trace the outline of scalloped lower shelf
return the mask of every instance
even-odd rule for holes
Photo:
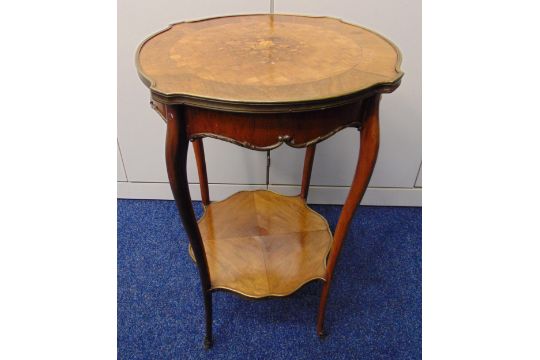
[[[212,289],[225,289],[252,298],[289,295],[311,280],[325,279],[326,261],[332,242],[332,236],[327,221],[320,215],[308,207],[303,199],[298,196],[286,196],[264,190],[239,192],[222,201],[212,203],[207,207],[203,216],[199,221],[199,227],[204,244],[209,268]],[[190,254],[194,259],[191,247]]]

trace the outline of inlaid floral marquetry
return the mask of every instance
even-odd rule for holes
[[[326,260],[332,241],[332,236],[326,220],[308,207],[303,199],[297,196],[283,196],[270,191],[259,190],[240,192],[223,201],[211,203],[206,209],[204,215],[198,223],[206,252],[212,288],[218,288],[230,290],[252,298],[289,295],[304,284],[315,279],[325,279]]]
[[[199,21],[178,23],[146,40],[139,49],[137,61],[140,76],[153,92],[166,100],[189,103],[193,98],[229,102],[254,103],[287,103],[329,100],[361,92],[374,87],[395,85],[401,77],[399,52],[393,44],[381,36],[367,29],[332,18],[285,15],[245,15],[215,18]]]

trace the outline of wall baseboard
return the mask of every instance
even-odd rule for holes
[[[422,206],[422,188],[368,188],[361,204],[364,205],[387,206]],[[170,187],[168,183],[117,182],[117,197],[123,199],[143,199],[174,200]],[[311,186],[309,192],[308,203],[317,204],[343,204],[349,191],[349,187],[315,186]],[[209,184],[210,196],[211,200],[221,200],[229,196],[238,191],[247,190],[266,189],[266,185],[217,184]],[[300,186],[288,185],[270,185],[267,189],[287,195],[295,195],[300,193]],[[191,196],[193,200],[200,200],[200,189],[198,183],[189,184]]]
[[[117,197],[125,199],[146,199],[169,200],[174,200],[172,192],[169,183],[154,183],[132,182],[117,182]],[[247,190],[266,189],[266,185],[251,185],[229,184],[209,184],[210,196],[211,200],[222,200],[238,191]],[[189,187],[192,200],[201,200],[199,183],[190,183]]]
[[[411,188],[368,188],[360,205],[389,206],[422,206],[421,195],[421,189]],[[310,186],[308,194],[308,203],[317,204],[337,204],[342,205],[345,201],[349,191],[349,187],[317,186]],[[300,186],[278,185],[270,185],[269,190],[288,195],[295,195],[300,193]]]

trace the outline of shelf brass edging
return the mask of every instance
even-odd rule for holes
[[[268,294],[260,296],[255,296],[247,294],[235,289],[223,286],[219,286],[215,287],[211,286],[210,291],[223,290],[237,294],[250,299],[261,299],[273,297],[285,297],[291,295],[307,284],[313,281],[318,280],[326,281],[325,277],[316,276],[303,282],[293,290],[287,293],[281,294]],[[333,236],[328,222],[326,218],[308,206],[307,201],[303,200],[305,207],[314,214],[321,218],[324,222],[330,238],[330,242],[323,258],[323,266],[326,272],[327,264],[327,259],[333,244]],[[219,203],[227,201],[232,197],[240,193],[247,192],[270,192],[282,197],[299,198],[299,195],[284,195],[271,190],[255,189],[257,190],[245,190],[239,191],[219,201],[212,202],[209,206],[214,203]],[[195,264],[196,260],[192,251],[191,245],[189,243],[188,248],[189,255]],[[203,214],[197,223],[200,223],[206,215],[207,211],[206,205],[204,208]],[[204,246],[204,239],[203,241],[203,248]]]

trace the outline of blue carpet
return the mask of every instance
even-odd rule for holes
[[[206,352],[203,348],[204,320],[202,299],[197,270],[187,251],[188,241],[180,223],[175,205],[173,201],[118,200],[118,359],[352,359],[421,359],[421,208],[385,207],[360,207],[352,224],[335,272],[326,313],[326,329],[329,335],[321,341],[314,330],[322,282],[313,282],[288,298],[252,301],[226,292],[214,292],[214,347]],[[341,210],[340,206],[314,205],[313,208],[327,218],[333,231]],[[201,215],[201,203],[194,202],[197,216]]]

